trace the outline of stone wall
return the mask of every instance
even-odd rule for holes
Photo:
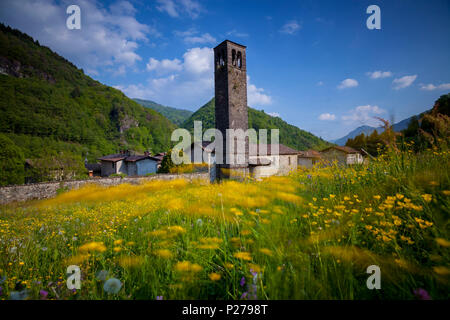
[[[49,182],[21,185],[2,187],[0,187],[0,204],[4,204],[12,202],[51,198],[56,196],[58,190],[66,190],[77,189],[87,184],[92,183],[103,186],[112,186],[124,183],[137,184],[153,180],[162,180],[185,179],[189,181],[199,179],[209,183],[209,172],[200,172],[202,173],[178,174],[158,174],[146,177],[127,177],[123,178],[119,177],[101,178],[97,178],[86,180],[76,180],[57,182]]]

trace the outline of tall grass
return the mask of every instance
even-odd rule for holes
[[[8,299],[19,292],[31,299],[142,299],[264,299],[415,299],[419,288],[424,290],[434,299],[449,299],[449,216],[450,201],[449,152],[438,148],[414,155],[407,147],[404,151],[392,150],[368,164],[350,167],[334,166],[301,170],[284,177],[273,177],[260,181],[229,181],[219,184],[189,183],[183,180],[149,182],[138,186],[125,184],[108,188],[94,185],[64,193],[50,200],[1,207],[0,212],[0,277],[4,276],[1,299]],[[74,264],[80,266],[82,273],[81,289],[73,291],[66,288],[66,268]],[[381,290],[369,290],[366,285],[368,265],[378,265],[381,270]],[[103,286],[107,278],[118,278],[123,285],[117,294],[108,293]]]

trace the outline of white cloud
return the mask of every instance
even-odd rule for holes
[[[146,69],[149,71],[156,71],[159,73],[164,73],[177,71],[181,71],[183,67],[181,61],[178,59],[174,59],[172,60],[168,59],[164,59],[160,61],[156,59],[152,58],[150,58],[148,64],[147,62]]]
[[[135,16],[136,10],[131,3],[124,1],[119,1],[107,7],[96,1],[80,0],[76,3],[81,7],[81,30],[70,30],[66,28],[67,13],[66,15],[67,1],[57,2],[50,0],[33,0],[29,1],[0,1],[0,20],[32,36],[42,44],[50,48],[82,68],[99,71],[99,68],[106,67],[114,74],[124,73],[124,68],[133,66],[142,59],[137,52],[139,46],[138,41],[148,42],[150,37],[156,37],[160,35],[157,30],[148,25],[138,22]]]
[[[343,80],[337,87],[338,89],[342,89],[354,87],[358,86],[358,82],[357,80],[348,78],[348,79]]]
[[[366,74],[372,79],[378,79],[390,77],[393,75],[392,72],[388,71],[375,71],[373,72],[367,72]]]
[[[347,115],[342,116],[342,120],[349,122],[357,122],[375,126],[378,125],[378,120],[374,119],[374,117],[382,114],[386,112],[386,111],[377,106],[367,105],[362,105],[364,106],[359,106],[349,111]]]
[[[176,31],[172,32],[177,36],[182,37],[184,42],[188,44],[198,44],[196,45],[203,44],[213,44],[217,42],[216,38],[214,38],[211,34],[207,33],[201,34],[194,28],[190,28],[190,29],[183,31]]]
[[[156,8],[161,12],[166,12],[169,16],[174,17],[178,17],[182,14],[187,14],[193,19],[197,18],[201,12],[205,11],[198,1],[192,0],[157,0],[157,4]]]
[[[291,20],[293,21],[289,21],[283,25],[283,26],[280,30],[281,34],[282,33],[291,34],[289,35],[295,34],[300,28],[301,30],[301,25],[295,20]]]
[[[191,109],[196,108],[210,99],[214,94],[213,48],[205,47],[198,47],[187,50],[183,55],[183,60],[175,59],[164,59],[168,61],[167,65],[181,69],[164,77],[151,77],[147,82],[142,84],[120,85],[114,86],[123,92],[128,96],[132,98],[140,98],[153,100],[163,104]],[[250,82],[250,76],[247,79],[247,93],[249,106],[262,106],[272,104],[272,98],[265,92],[263,88],[259,88]],[[156,72],[164,60],[149,59],[150,72]]]
[[[323,86],[324,82],[323,84],[323,81],[319,81],[317,84],[317,86]]]
[[[422,84],[421,86],[421,90],[431,91],[436,90],[450,90],[450,83],[444,83],[439,85],[427,84],[429,85]]]
[[[319,120],[328,121],[332,121],[336,119],[336,116],[334,114],[326,113],[322,113],[324,114],[320,114],[318,118]]]
[[[194,48],[190,49],[183,55],[184,61],[184,67],[186,71],[192,74],[205,74],[208,76],[213,77],[213,57],[214,53],[212,48],[205,47],[203,48]]]
[[[262,88],[258,88],[253,84],[250,81],[250,76],[247,76],[247,93],[248,105],[254,107],[259,106],[270,105],[272,102],[272,98],[268,95],[264,93],[264,89]]]
[[[417,77],[417,75],[412,75],[410,76],[405,76],[401,78],[394,79],[393,82],[393,86],[394,90],[397,90],[402,89],[408,87],[414,82]]]
[[[139,84],[121,85],[115,86],[129,97],[154,100],[167,105],[192,109],[207,101],[214,95],[213,66],[213,49],[206,47],[203,48],[198,47],[189,49],[185,52],[181,59],[166,59],[158,60],[151,57],[146,69],[155,74],[169,73],[170,75],[162,77],[155,76],[148,79],[147,82]]]
[[[157,0],[157,2],[158,4],[156,8],[160,11],[163,12],[165,12],[170,15],[168,16],[174,17],[178,17],[179,15],[176,4],[175,3],[173,0]]]
[[[208,33],[206,33],[199,36],[188,36],[184,38],[184,40],[186,43],[193,44],[198,44],[215,43],[216,41],[217,40]]]
[[[276,112],[271,112],[267,113],[267,114],[273,117],[280,117],[280,114]]]

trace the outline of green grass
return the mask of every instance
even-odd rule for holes
[[[348,168],[330,167],[297,172],[285,177],[272,177],[264,181],[228,182],[217,184],[190,183],[183,180],[149,182],[138,186],[124,184],[106,189],[98,186],[91,186],[62,194],[51,200],[5,206],[0,209],[0,274],[5,277],[2,299],[9,299],[11,292],[26,289],[29,298],[38,299],[40,290],[48,291],[48,299],[156,299],[157,295],[169,299],[339,299],[415,299],[413,291],[422,287],[434,299],[449,299],[449,229],[448,218],[450,202],[449,152],[440,150],[430,150],[419,154],[408,152],[385,155],[367,165]],[[81,289],[74,293],[66,288],[66,268],[72,264],[80,266],[82,274]],[[124,284],[117,294],[109,294],[103,289],[104,281],[95,278],[101,269]],[[381,290],[368,290],[366,268],[377,264],[381,270]]]

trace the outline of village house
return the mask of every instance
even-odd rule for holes
[[[311,150],[304,151],[300,151],[298,155],[298,166],[300,167],[307,168],[307,169],[311,168],[317,163],[321,160],[321,154],[317,151],[310,149]]]
[[[292,171],[296,171],[297,167],[297,159],[299,152],[282,144],[278,144],[278,151],[272,144],[262,144],[259,150],[259,144],[250,144],[249,149],[249,172],[251,176],[257,179],[274,175],[280,175],[287,174]],[[190,147],[184,150],[188,155],[192,163],[205,163],[208,165],[211,181],[214,181],[216,172],[215,159],[215,146],[214,142],[206,141],[199,143],[192,143]],[[205,152],[205,158],[202,158],[199,162],[194,160],[194,153],[197,149],[202,157]]]
[[[324,162],[329,163],[336,161],[338,165],[343,165],[362,164],[364,160],[362,154],[358,151],[350,147],[344,146],[331,146],[321,151],[320,153]]]
[[[157,172],[158,164],[160,164],[160,157],[155,157],[151,156],[149,152],[145,152],[144,155],[132,155],[127,151],[121,151],[120,153],[116,154],[107,155],[97,159],[101,161],[101,176],[108,176],[112,174],[120,174],[122,173],[131,176],[136,176],[149,174]]]
[[[95,177],[100,177],[101,175],[101,164],[99,163],[88,163],[86,159],[85,163],[85,167],[88,172],[88,175],[90,178]]]
[[[166,155],[167,153],[165,152],[161,152],[163,153],[159,153],[152,156],[153,158],[157,160],[157,169],[159,169],[161,165],[163,159]]]

